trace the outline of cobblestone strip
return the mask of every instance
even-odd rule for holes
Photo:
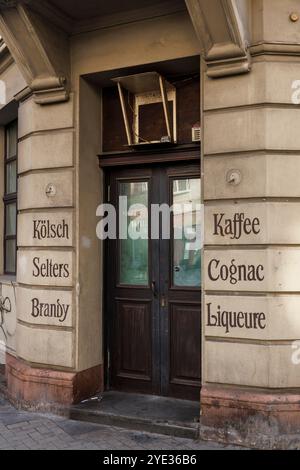
[[[5,399],[0,399],[0,450],[24,450],[28,449],[59,450],[67,449],[82,450],[179,450],[224,449],[223,445],[210,443],[141,432],[136,432],[114,427],[87,423],[70,420],[53,415],[43,415],[15,410]]]

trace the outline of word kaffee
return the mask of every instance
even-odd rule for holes
[[[224,213],[217,213],[213,214],[214,222],[214,229],[213,234],[219,236],[223,237],[228,236],[233,240],[234,239],[239,240],[242,235],[252,235],[250,234],[258,235],[260,232],[260,220],[256,217],[252,219],[248,217],[245,217],[245,213],[236,213],[230,218],[226,218]]]

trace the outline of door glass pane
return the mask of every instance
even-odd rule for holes
[[[17,153],[17,122],[16,122],[11,125],[7,127],[6,139],[7,145],[7,150],[6,154],[8,159],[9,158],[16,157]]]
[[[201,200],[200,193],[201,187],[199,178],[192,178],[188,179],[173,180],[173,203],[174,207],[173,224],[173,231],[174,235],[173,246],[173,285],[177,286],[196,287],[200,287],[201,279],[201,251],[200,228],[200,204]]]
[[[7,204],[6,207],[6,217],[5,221],[6,229],[6,236],[12,236],[16,235],[16,203],[11,203],[13,204]]]
[[[9,194],[16,193],[17,189],[17,187],[16,160],[12,162],[7,164],[6,167],[6,194]]]
[[[5,245],[6,250],[5,255],[5,272],[8,273],[15,273],[16,267],[16,242],[15,238],[10,240],[6,240]]]
[[[148,272],[148,202],[148,182],[124,182],[119,184],[119,195],[127,198],[127,212],[124,206],[125,199],[122,199],[122,209],[119,204],[119,210],[124,222],[120,228],[125,233],[126,239],[120,239],[119,244],[119,267],[120,265],[119,279],[121,284],[134,285],[149,285]]]

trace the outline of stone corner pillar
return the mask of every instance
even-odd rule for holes
[[[71,52],[68,32],[54,25],[43,11],[35,8],[35,2],[12,1],[8,2],[0,1],[0,29],[5,42],[27,85],[15,98],[19,102],[18,189],[18,232],[16,356],[7,355],[8,392],[11,398],[27,406],[42,407],[54,404],[72,404],[103,390],[102,315],[101,266],[102,247],[96,236],[96,209],[101,200],[102,189],[97,157],[100,149],[101,103],[99,90],[92,87],[77,78],[71,77]]]
[[[78,260],[78,232],[81,202],[78,193],[79,168],[75,146],[76,139],[74,93],[68,102],[42,106],[36,103],[33,96],[22,102],[19,109],[18,182],[18,240],[16,357],[7,354],[7,372],[8,392],[11,399],[25,406],[44,407],[76,403],[101,391],[103,387],[103,369],[100,347],[94,347],[93,354],[84,354],[84,343],[90,342],[87,332],[86,322],[96,331],[95,322],[100,323],[100,306],[93,304],[98,313],[91,320],[89,307],[80,309],[81,290],[88,291],[88,286],[80,283]]]
[[[201,435],[205,438],[217,438],[231,442],[281,448],[291,441],[291,435],[300,432],[300,210],[299,200],[300,194],[299,176],[300,172],[299,93],[295,88],[295,81],[300,79],[300,48],[299,21],[291,21],[291,16],[299,2],[262,0],[253,3],[252,60],[251,73],[213,80],[203,73],[203,156],[205,224],[203,321],[204,335],[203,358],[203,386],[201,396]]]

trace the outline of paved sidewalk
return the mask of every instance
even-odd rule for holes
[[[0,450],[26,450],[30,449],[59,450],[67,449],[86,450],[173,450],[230,449],[234,448],[217,444],[154,434],[124,430],[119,428],[74,421],[53,415],[48,415],[18,411],[0,396]]]

